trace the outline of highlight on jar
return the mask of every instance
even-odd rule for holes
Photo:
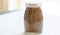
[[[13,11],[15,10],[19,10],[19,6],[20,4],[19,0],[0,0],[0,14]],[[18,3],[19,3],[19,4],[18,5]]]

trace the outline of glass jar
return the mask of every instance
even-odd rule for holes
[[[29,32],[40,33],[42,32],[43,20],[42,10],[41,10],[40,6],[36,3],[31,3],[27,4],[27,5],[24,16],[25,28],[25,32]]]

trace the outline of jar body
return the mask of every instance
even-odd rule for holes
[[[43,17],[42,12],[40,7],[36,7],[32,6],[34,7],[27,7],[25,11],[24,17],[25,27],[25,32],[36,32],[41,33],[42,31],[43,21]]]

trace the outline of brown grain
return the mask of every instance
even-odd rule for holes
[[[25,13],[24,17],[25,27],[25,31],[28,32],[42,32],[42,30],[43,18],[41,8],[37,6],[37,7],[32,6],[34,7],[29,6],[31,7],[27,7]]]

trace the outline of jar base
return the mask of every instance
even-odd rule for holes
[[[24,32],[24,35],[42,35],[42,33],[32,32]]]

